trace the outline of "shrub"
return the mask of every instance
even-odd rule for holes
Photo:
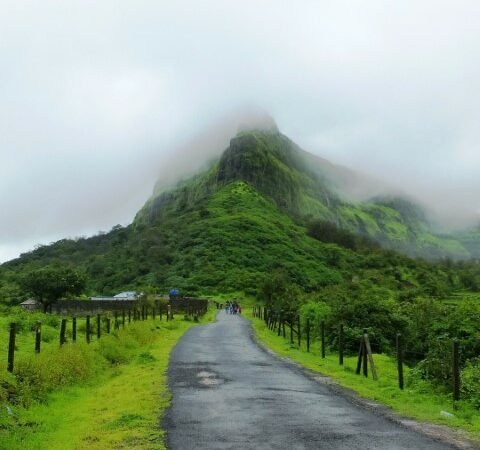
[[[474,408],[480,409],[480,358],[478,357],[472,359],[467,362],[465,367],[461,373],[461,389],[462,397],[467,399],[476,407]]]
[[[128,362],[131,358],[131,349],[137,346],[133,339],[123,339],[122,343],[128,345],[121,345],[117,336],[111,335],[110,336],[106,336],[99,340],[98,347],[99,352],[109,363],[114,364],[120,364]]]
[[[94,353],[88,348],[87,344],[76,344],[74,345],[69,345],[35,355],[31,355],[23,359],[20,359],[16,364],[14,372],[17,382],[17,395],[16,402],[27,405],[36,400],[41,401],[45,399],[47,394],[57,388],[75,383],[86,379],[94,373],[95,366],[98,362]]]
[[[433,381],[437,384],[446,388],[450,387],[452,382],[452,357],[450,349],[451,349],[451,339],[447,334],[443,334],[429,340],[428,344],[429,350],[426,358],[417,365],[417,374],[423,379]]]
[[[56,330],[50,327],[42,327],[41,334],[41,338],[42,342],[48,343],[53,341],[58,338],[58,330]]]
[[[301,306],[300,310],[299,310],[302,322],[305,324],[308,318],[310,326],[312,336],[320,336],[320,322],[328,320],[331,314],[331,308],[324,302],[314,302],[310,301]]]

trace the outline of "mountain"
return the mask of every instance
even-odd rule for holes
[[[251,130],[239,133],[230,143],[218,161],[205,173],[187,181],[171,190],[156,192],[137,216],[136,222],[148,223],[153,221],[163,210],[164,205],[174,202],[180,207],[193,204],[211,195],[223,186],[238,180],[245,182],[266,197],[272,199],[278,208],[296,220],[320,219],[333,222],[341,228],[370,237],[387,247],[401,251],[410,255],[431,258],[451,257],[457,259],[480,256],[475,238],[471,241],[453,236],[435,234],[424,210],[413,201],[405,197],[379,196],[361,202],[352,200],[354,192],[367,191],[369,180],[348,169],[334,165],[323,159],[306,152],[278,131]]]
[[[392,196],[376,197],[361,202],[352,200],[352,187],[361,184],[362,178],[348,169],[337,166],[304,151],[276,129],[250,130],[239,131],[219,158],[206,170],[165,190],[159,181],[152,196],[137,214],[132,224],[126,227],[115,226],[109,233],[75,240],[66,239],[37,249],[0,266],[0,297],[14,302],[21,297],[15,282],[26,271],[48,264],[74,265],[84,270],[89,278],[89,292],[93,294],[111,294],[120,290],[152,285],[164,290],[175,286],[189,293],[221,293],[242,291],[254,296],[269,274],[281,272],[295,285],[308,292],[340,284],[367,281],[400,293],[421,287],[433,294],[460,287],[467,274],[451,275],[452,267],[413,259],[400,253],[382,249],[378,245],[407,254],[435,259],[447,256],[457,259],[479,256],[478,233],[459,236],[443,236],[435,234],[422,208],[409,199]]]

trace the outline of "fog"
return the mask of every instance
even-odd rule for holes
[[[475,1],[315,1],[279,2],[274,0],[233,2],[207,0],[199,2],[175,1],[26,1],[1,0],[0,9],[0,262],[10,259],[40,243],[107,230],[117,223],[128,224],[151,193],[159,175],[165,183],[198,169],[222,150],[243,119],[259,109],[274,117],[280,130],[308,151],[371,176],[426,203],[444,224],[458,228],[476,223],[480,213],[479,89],[480,85],[480,4]]]

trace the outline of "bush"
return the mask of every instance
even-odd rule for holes
[[[335,345],[338,341],[338,330],[341,323],[345,325],[345,337],[344,342],[346,351],[353,354],[358,351],[359,340],[364,328],[368,329],[371,345],[374,352],[380,353],[391,350],[394,346],[397,331],[403,332],[406,322],[399,312],[394,300],[390,298],[389,291],[375,286],[366,281],[346,286],[340,286],[321,291],[315,300],[326,302],[331,308],[328,334],[330,343]]]
[[[474,406],[475,408],[480,409],[480,357],[471,359],[467,362],[464,368],[461,373],[461,390],[462,398],[468,399]]]
[[[114,364],[120,364],[128,362],[131,358],[131,349],[135,347],[135,343],[133,339],[123,339],[123,343],[128,345],[121,345],[117,336],[111,335],[110,336],[106,336],[99,340],[99,352],[109,363]]]
[[[311,334],[312,338],[315,336],[320,336],[320,325],[322,321],[327,321],[331,314],[331,308],[324,302],[314,302],[310,301],[301,306],[300,311],[301,320],[303,324],[306,324],[307,318],[310,324]]]
[[[69,345],[35,355],[31,355],[23,359],[20,359],[16,364],[14,372],[17,382],[17,395],[16,402],[27,405],[37,400],[41,401],[45,399],[48,393],[60,387],[70,385],[76,382],[83,381],[93,374],[97,361],[94,353],[88,348],[87,344],[76,344],[74,345]]]
[[[451,387],[452,381],[452,369],[451,338],[446,334],[444,334],[431,339],[428,343],[429,350],[426,358],[417,365],[417,374],[423,379],[433,381],[437,384],[446,388]]]
[[[48,343],[54,341],[54,340],[59,338],[58,331],[50,327],[42,327],[41,334],[41,338],[42,342]]]

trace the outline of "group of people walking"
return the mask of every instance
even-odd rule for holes
[[[227,314],[241,314],[241,306],[236,301],[226,302],[225,310]]]

